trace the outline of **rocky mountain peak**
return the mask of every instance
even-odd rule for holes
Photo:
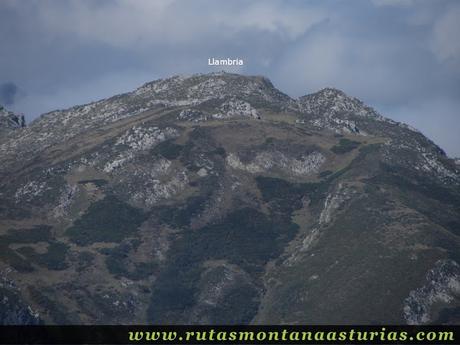
[[[13,112],[9,111],[2,106],[0,104],[0,133],[4,132],[8,132],[15,129],[25,127],[25,120],[24,115],[20,114],[16,114]]]
[[[349,98],[354,98],[350,96],[349,96],[343,91],[339,89],[331,87],[325,87],[314,93],[315,94],[319,96],[328,98],[332,99]]]
[[[188,118],[188,114],[196,113],[198,117],[207,117],[195,108],[210,108],[213,118],[222,118],[236,116],[246,116],[257,117],[255,108],[271,108],[281,110],[291,107],[296,108],[295,101],[275,88],[267,78],[259,76],[247,76],[223,72],[204,74],[197,74],[190,76],[179,75],[146,83],[134,91],[118,95],[98,101],[61,110],[57,110],[44,114],[29,126],[34,135],[39,137],[38,142],[48,145],[66,140],[88,130],[99,128],[128,117],[133,117],[147,111],[153,111],[165,108],[182,108],[185,112],[184,118]],[[15,142],[12,146],[19,145],[24,146],[25,142],[20,144]],[[53,133],[48,131],[53,128]],[[57,126],[61,129],[56,131]],[[21,138],[17,139],[22,142]]]
[[[275,88],[271,82],[267,78],[259,76],[245,76],[237,74],[222,72],[205,74],[196,74],[188,77],[184,76],[176,76],[169,78],[156,80],[145,84],[133,92],[134,95],[144,98],[150,98],[154,99],[156,103],[162,103],[168,105],[194,105],[215,99],[238,98],[243,100],[262,101],[277,104],[292,101],[289,97]]]
[[[319,91],[299,98],[299,105],[304,112],[311,114],[317,114],[328,117],[332,117],[336,116],[345,117],[349,115],[354,115],[368,117],[381,117],[375,110],[365,105],[363,102],[356,98],[349,96],[339,89],[331,88],[324,88]]]

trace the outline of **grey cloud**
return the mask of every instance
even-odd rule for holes
[[[6,106],[10,106],[14,104],[16,96],[18,92],[18,88],[15,83],[9,82],[4,83],[0,84],[0,104],[2,104]]]
[[[458,36],[460,32],[460,4],[456,3],[446,9],[445,13],[439,18],[436,21],[433,32],[433,40],[432,47],[436,55],[443,61],[449,60],[453,60],[458,63],[457,67],[460,67],[460,40]]]
[[[404,7],[408,7],[413,5],[415,1],[411,0],[372,0],[372,3],[376,5],[377,6],[389,6]]]
[[[205,38],[222,37],[227,39],[241,32],[251,30],[286,36],[286,38],[293,39],[304,33],[311,26],[324,19],[325,15],[318,9],[287,5],[282,1],[244,1],[218,2],[200,1],[188,2],[169,0],[158,1],[142,0],[123,0],[98,3],[85,1],[65,1],[65,5],[50,1],[43,0],[34,3],[35,17],[38,25],[50,32],[74,35],[81,39],[99,42],[117,47],[137,50],[147,48],[153,44],[168,42],[172,44],[193,44]],[[14,3],[10,3],[14,9],[18,6]]]

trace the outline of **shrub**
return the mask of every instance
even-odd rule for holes
[[[331,151],[337,154],[343,154],[351,151],[358,147],[360,144],[360,142],[354,141],[345,138],[341,138],[343,139],[340,139],[339,144],[336,145],[331,148]]]
[[[141,210],[133,207],[121,201],[115,197],[109,195],[103,199],[92,204],[81,218],[77,219],[71,227],[66,230],[66,233],[73,242],[81,246],[88,245],[97,242],[120,242],[125,238],[134,234],[142,223],[146,218],[146,214]]]

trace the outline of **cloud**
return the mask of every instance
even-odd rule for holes
[[[15,83],[9,82],[4,83],[0,84],[0,104],[7,106],[13,105],[15,101],[16,96],[18,92],[18,88]]]
[[[380,6],[385,6],[404,7],[409,7],[413,5],[415,1],[411,0],[372,0],[372,3],[377,6],[382,7]]]
[[[274,2],[270,3],[264,2],[255,2],[247,8],[242,11],[238,11],[236,15],[229,13],[219,16],[220,21],[224,27],[230,28],[235,32],[239,32],[253,29],[270,33],[283,35],[291,39],[295,39],[302,35],[315,25],[326,19],[327,15],[323,11],[313,8],[306,9],[289,6],[282,2]]]
[[[40,24],[50,32],[72,34],[81,39],[101,42],[114,46],[134,49],[145,48],[157,43],[178,44],[192,44],[210,37],[230,37],[246,31],[254,30],[281,35],[291,40],[302,34],[312,26],[324,19],[325,14],[314,8],[307,9],[300,7],[287,5],[280,1],[251,1],[214,2],[202,1],[189,2],[170,0],[155,1],[145,0],[124,0],[100,2],[68,0],[59,4],[54,1],[43,0],[35,3],[36,16]]]
[[[380,37],[380,33],[374,33],[370,31],[364,33],[347,32],[351,28],[337,27],[331,22],[328,28],[322,29],[309,34],[294,47],[287,51],[279,62],[279,68],[276,78],[284,89],[297,96],[326,87],[333,87],[340,88],[352,95],[359,97],[368,102],[387,104],[405,104],[409,99],[419,97],[424,98],[426,93],[433,92],[433,85],[438,85],[443,82],[441,76],[432,74],[430,70],[430,55],[425,49],[421,48],[416,40],[411,41],[411,37],[399,37],[388,39]],[[428,69],[423,73],[419,72]]]
[[[343,75],[343,70],[344,60],[346,53],[346,41],[340,35],[333,33],[319,34],[308,37],[301,42],[294,48],[285,54],[279,66],[279,74],[278,78],[282,80],[283,88],[287,88],[292,94],[296,89],[301,95],[308,91],[316,90],[323,87],[337,85],[337,78]]]
[[[460,61],[460,41],[459,37],[460,31],[460,5],[457,4],[447,9],[441,17],[437,19],[434,25],[433,34],[432,48],[437,57],[442,61],[451,60],[458,62]]]

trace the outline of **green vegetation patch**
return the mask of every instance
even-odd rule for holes
[[[331,148],[331,151],[337,154],[343,154],[351,151],[355,149],[360,146],[360,142],[355,141],[344,138],[340,139],[339,144],[336,145]]]
[[[321,178],[327,177],[328,176],[332,174],[334,172],[330,170],[326,170],[321,172],[317,175]]]
[[[26,229],[9,229],[6,235],[0,236],[0,243],[34,243],[43,241],[47,241],[51,239],[51,226],[43,225],[39,225],[32,228]]]
[[[165,158],[171,160],[175,159],[179,157],[183,149],[183,146],[176,144],[171,140],[167,140],[167,141],[162,142],[155,146],[152,150],[153,153],[162,155]]]
[[[47,268],[51,270],[63,270],[69,267],[66,261],[66,255],[68,251],[69,246],[63,243],[57,242],[50,242],[46,253],[42,254],[37,253],[32,247],[22,247],[17,250],[20,254],[27,258],[27,260],[33,263]]]
[[[213,152],[213,153],[222,157],[225,157],[226,155],[226,150],[222,147],[217,147]]]
[[[292,212],[302,206],[302,199],[306,196],[310,199],[313,205],[317,205],[320,201],[324,199],[329,187],[329,180],[317,183],[292,183],[283,179],[259,176],[256,179],[257,185],[262,194],[264,201],[270,203],[272,206],[273,211],[279,212],[282,216],[290,218]]]
[[[202,271],[202,264],[209,260],[223,260],[237,265],[249,272],[253,277],[262,273],[265,265],[268,261],[281,255],[284,247],[295,235],[298,226],[290,222],[281,222],[251,208],[243,208],[233,212],[220,221],[196,230],[189,230],[183,233],[181,238],[175,241],[170,249],[171,257],[166,266],[161,272],[153,287],[152,296],[148,312],[149,321],[156,323],[180,321],[181,314],[196,303],[195,299]],[[246,321],[253,317],[257,311],[257,305],[250,303],[254,297],[254,292],[246,292],[236,289],[230,299],[222,303],[228,306],[221,311],[220,320],[224,323],[231,321],[236,323]],[[238,301],[243,307],[238,310],[238,315],[234,314],[238,309],[229,305],[238,303],[233,299],[244,298]]]
[[[0,245],[0,260],[8,265],[12,267],[19,272],[26,273],[34,271],[34,269],[31,264],[31,263],[26,260],[15,252],[15,251],[10,248],[6,246]]]
[[[207,200],[209,199],[209,195],[199,195],[188,198],[185,203],[181,205],[169,206],[161,206],[156,208],[155,211],[157,218],[162,222],[176,228],[188,227],[192,218],[196,216],[203,211],[206,205]]]
[[[92,266],[95,256],[93,253],[89,252],[79,252],[77,256],[77,266],[76,270],[77,272],[81,272]]]
[[[282,245],[292,238],[295,234],[296,228],[294,224],[278,223],[266,215],[251,208],[244,208],[235,211],[218,223],[209,225],[198,230],[187,232],[184,237],[184,241],[180,241],[178,251],[184,250],[187,254],[187,259],[196,262],[200,262],[212,259],[215,260],[223,259],[240,266],[247,270],[258,270],[270,259],[279,256],[282,250]],[[199,245],[199,248],[194,248],[195,245]]]
[[[458,216],[460,209],[460,194],[454,190],[448,188],[441,184],[437,183],[431,179],[418,175],[409,169],[401,167],[397,167],[381,163],[379,174],[367,180],[368,183],[375,186],[384,185],[392,187],[393,192],[399,196],[408,207],[412,208],[425,215],[432,221],[442,226],[457,235],[460,235],[460,220]]]
[[[105,262],[109,272],[117,277],[122,276],[132,280],[139,280],[144,279],[153,274],[158,268],[156,263],[152,262],[129,262],[130,252],[132,248],[129,244],[122,244],[114,248],[104,250],[103,254],[107,255]]]
[[[276,139],[272,137],[267,137],[265,140],[265,144],[268,145],[273,145],[275,143]]]
[[[28,229],[9,229],[6,235],[0,236],[0,260],[20,272],[31,272],[35,270],[29,261],[17,252],[9,247],[10,244],[15,244],[32,243],[49,241],[51,237],[51,227],[46,225],[41,225]]]
[[[308,258],[303,267],[303,274],[307,275],[319,272],[320,277],[331,284],[307,284],[311,302],[302,306],[306,311],[304,323],[333,321],[338,324],[344,320],[351,320],[355,323],[362,323],[366,320],[391,320],[395,323],[401,322],[401,302],[415,286],[419,286],[421,278],[425,276],[427,268],[432,266],[441,254],[436,248],[429,248],[432,242],[423,235],[417,235],[404,239],[404,235],[394,240],[400,245],[418,243],[425,244],[427,249],[419,253],[416,266],[409,257],[410,252],[382,242],[386,235],[385,227],[389,223],[401,224],[401,220],[389,215],[394,206],[391,198],[387,199],[383,194],[373,193],[353,200],[347,208],[347,212],[340,213],[311,252],[315,255]],[[340,313],[332,315],[328,309],[320,302],[324,295],[328,295],[328,302],[341,305]],[[404,232],[404,224],[399,231]],[[379,295],[383,298],[374,298]]]
[[[107,184],[108,184],[108,181],[103,179],[91,179],[87,180],[82,180],[78,181],[78,184],[83,184],[92,183],[98,187],[102,187]]]
[[[135,234],[138,228],[147,217],[145,213],[141,210],[133,207],[121,201],[113,196],[109,195],[103,199],[92,204],[81,218],[77,219],[73,225],[67,229],[66,233],[70,240],[78,245],[83,246],[98,242],[120,242],[125,238]]]
[[[460,194],[453,192],[454,191],[428,178],[425,178],[416,174],[411,170],[401,167],[397,167],[382,163],[381,166],[381,174],[369,180],[370,181],[376,183],[382,183],[395,186],[400,190],[404,192],[416,192],[426,197],[440,201],[442,203],[454,205],[460,205]]]

